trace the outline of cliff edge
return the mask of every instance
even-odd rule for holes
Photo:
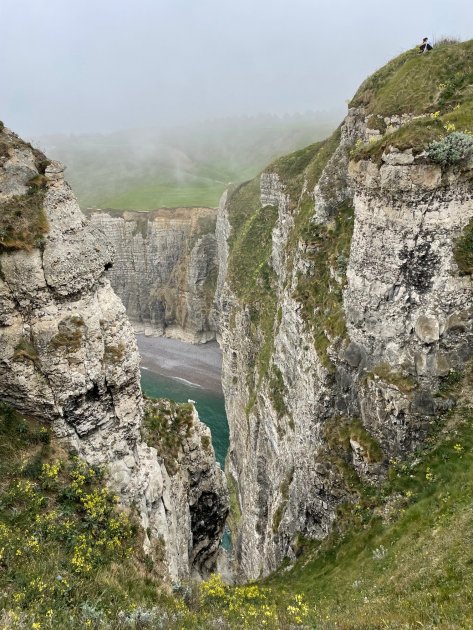
[[[87,223],[70,188],[64,180],[62,165],[50,160],[1,125],[0,139],[0,398],[22,413],[50,424],[55,435],[90,465],[105,468],[109,484],[125,504],[136,508],[144,531],[144,546],[150,554],[155,540],[164,540],[167,569],[171,577],[185,577],[192,573],[206,573],[214,566],[228,508],[224,476],[216,463],[211,445],[204,448],[200,439],[209,432],[200,422],[194,408],[189,417],[190,430],[175,453],[179,473],[170,474],[161,455],[141,438],[143,403],[140,387],[139,357],[133,332],[121,302],[112,289],[105,273],[113,261],[101,232]],[[213,506],[211,523],[205,519],[210,487]],[[203,512],[198,522],[190,515]]]
[[[230,451],[226,466],[234,509],[232,519],[237,557],[242,575],[253,579],[275,570],[285,558],[295,560],[301,539],[323,539],[334,529],[342,505],[358,502],[363,488],[376,487],[386,478],[390,461],[402,459],[425,443],[433,425],[456,401],[440,393],[444,384],[463,369],[473,353],[472,334],[471,234],[473,211],[473,121],[471,93],[473,42],[441,44],[425,57],[409,50],[369,78],[354,97],[345,120],[331,138],[276,161],[257,178],[230,191],[221,206],[217,224],[220,260],[220,321],[223,352],[223,382],[230,428]]]

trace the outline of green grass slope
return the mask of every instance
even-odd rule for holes
[[[354,155],[356,159],[370,158],[380,161],[382,153],[389,145],[402,150],[412,148],[416,154],[422,151],[433,141],[441,140],[454,131],[473,134],[473,39],[462,43],[450,42],[441,43],[427,54],[420,54],[415,48],[400,55],[370,77],[363,83],[350,104],[354,107],[363,106],[369,117],[369,126],[380,130],[383,134],[379,140],[364,146],[358,146]],[[383,118],[410,113],[418,117],[393,133],[387,133]]]
[[[48,427],[32,419],[25,418],[5,404],[0,404],[0,628],[87,628],[104,627],[100,621],[106,617],[118,619],[119,611],[127,612],[148,601],[151,594],[156,604],[159,599],[156,588],[157,570],[146,566],[139,544],[139,537],[134,515],[118,509],[113,495],[105,488],[101,471],[89,467],[71,453],[65,452],[52,436]]]
[[[282,118],[268,115],[218,120],[166,130],[150,129],[136,129],[105,135],[60,136],[40,138],[39,142],[50,156],[63,162],[68,166],[67,176],[83,207],[122,208],[138,210],[150,210],[162,207],[197,206],[201,205],[216,207],[229,182],[238,183],[252,178],[269,162],[277,156],[300,147],[316,139],[323,138],[336,124],[339,113],[329,115],[313,113]]]
[[[0,403],[0,629],[5,630],[127,630],[159,629],[166,630],[255,627],[255,623],[272,628],[289,626],[305,613],[305,604],[291,597],[276,604],[269,601],[269,591],[256,585],[226,589],[218,575],[199,586],[195,583],[171,584],[164,579],[164,543],[158,539],[154,544],[154,559],[143,554],[141,532],[135,512],[118,508],[117,500],[105,486],[106,471],[90,467],[72,453],[65,451],[47,426],[31,418],[26,418],[4,403]],[[186,431],[189,420],[189,407],[164,400],[145,420],[144,432],[148,440],[157,447],[170,473],[175,473],[175,460],[179,447],[176,431]],[[163,425],[171,415],[169,427]]]
[[[320,544],[308,543],[296,565],[289,571],[281,570],[266,582],[276,596],[294,592],[302,593],[313,610],[312,627],[372,629],[381,628],[473,628],[473,370],[471,364],[464,375],[451,375],[444,386],[442,394],[456,398],[456,408],[434,423],[429,444],[405,462],[392,462],[388,482],[374,494],[370,491],[360,499],[360,503],[340,514],[339,531]]]
[[[350,107],[365,106],[368,114],[397,115],[406,113],[419,114],[436,110],[450,104],[455,104],[462,101],[471,93],[473,81],[473,40],[461,42],[446,41],[437,45],[428,53],[420,55],[417,48],[401,54],[372,75],[362,84],[350,103]]]

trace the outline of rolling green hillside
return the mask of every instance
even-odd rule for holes
[[[40,138],[39,143],[50,156],[67,164],[67,177],[78,197],[82,207],[104,207],[149,210],[161,207],[205,206],[216,207],[229,182],[237,183],[254,177],[266,164],[277,156],[292,151],[327,135],[335,126],[342,113],[336,112],[330,115],[314,113],[283,118],[263,115],[251,118],[226,119],[163,131],[156,129],[144,129],[130,130],[107,135],[60,136]]]

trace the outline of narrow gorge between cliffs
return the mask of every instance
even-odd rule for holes
[[[32,565],[39,581],[65,572],[78,594],[73,630],[83,628],[84,583],[94,589],[90,602],[110,590],[109,630],[148,627],[179,630],[280,628],[284,630],[473,627],[472,584],[473,373],[473,40],[439,45],[427,58],[408,50],[366,80],[350,102],[346,116],[329,138],[274,160],[253,179],[227,187],[218,209],[198,206],[141,211],[89,208],[84,215],[64,176],[64,165],[47,157],[0,124],[0,468],[5,478],[0,494],[0,568],[8,568],[7,580],[0,575],[0,602],[16,596],[35,602],[35,582],[21,590]],[[59,557],[47,573],[39,560],[52,551]],[[422,77],[425,100],[410,98]],[[458,70],[454,85],[446,82],[453,63]],[[140,605],[149,624],[143,626]]]
[[[172,339],[152,336],[148,337],[138,334],[137,339],[138,347],[141,357],[141,385],[144,396],[153,399],[169,399],[179,403],[187,403],[190,399],[195,404],[200,420],[211,430],[211,438],[216,460],[223,471],[225,467],[225,460],[229,446],[229,429],[221,381],[222,352],[216,342],[196,345]],[[226,551],[231,549],[231,531],[226,526],[221,545]]]
[[[141,370],[141,382],[143,394],[151,398],[167,398],[184,404],[191,398],[195,403],[200,419],[210,428],[217,461],[223,470],[229,443],[229,434],[228,423],[225,411],[225,403],[221,385],[221,352],[216,341],[201,345],[196,345],[160,337],[148,337],[137,335],[138,348],[142,359]]]

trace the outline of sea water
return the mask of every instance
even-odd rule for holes
[[[201,421],[211,429],[212,441],[217,460],[223,469],[229,443],[229,432],[223,395],[212,391],[208,391],[183,379],[173,378],[156,373],[142,368],[141,383],[144,394],[151,398],[167,398],[179,402],[186,402],[190,399],[194,401]]]
[[[229,445],[229,431],[223,394],[207,390],[184,379],[168,377],[145,369],[141,370],[141,382],[143,393],[151,398],[167,398],[179,402],[186,402],[190,399],[194,401],[197,410],[201,421],[205,423],[210,429],[217,462],[224,470],[224,464]],[[230,531],[226,529],[222,542],[223,549],[231,550],[231,542]]]

